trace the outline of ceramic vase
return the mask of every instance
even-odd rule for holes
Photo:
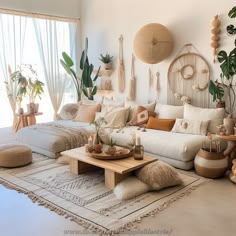
[[[226,135],[230,135],[235,133],[234,132],[235,119],[229,118],[225,118],[223,122],[226,130]]]

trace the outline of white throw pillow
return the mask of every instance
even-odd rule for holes
[[[171,131],[171,132],[180,133],[190,134],[199,135],[205,135],[207,134],[207,130],[209,122],[209,121],[192,120],[186,119],[176,119],[175,125],[174,126]]]
[[[159,190],[164,188],[181,184],[183,182],[179,174],[174,167],[171,166],[161,161],[156,161],[146,165],[140,169],[136,171],[136,176],[137,174],[138,179],[150,186],[150,190]]]
[[[184,106],[176,106],[163,104],[157,103],[155,109],[156,114],[157,112],[157,117],[163,119],[172,119],[183,118],[184,108]]]
[[[121,182],[115,187],[113,191],[117,198],[123,200],[125,200],[130,199],[147,192],[149,191],[149,186],[143,182],[141,181],[136,177],[128,177],[128,178]]]
[[[217,130],[216,126],[223,123],[223,119],[225,114],[225,112],[224,108],[202,108],[193,106],[189,104],[185,104],[184,107],[184,119],[199,120],[209,120],[208,131],[212,133],[216,133],[217,131]]]

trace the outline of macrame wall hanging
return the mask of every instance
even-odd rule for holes
[[[136,88],[135,77],[134,66],[134,62],[135,58],[133,54],[132,53],[131,69],[131,77],[129,83],[129,88],[127,100],[131,101],[135,101],[136,95]]]
[[[160,93],[160,79],[159,72],[156,72],[155,77],[153,75],[152,70],[150,67],[148,70],[148,101],[149,103],[156,99],[158,100]],[[153,96],[153,91],[154,89],[155,97],[153,100],[152,94]]]
[[[118,70],[118,91],[121,93],[123,93],[125,89],[125,70],[124,66],[123,51],[123,35],[120,35],[119,40],[119,53]]]
[[[218,15],[217,15],[215,16],[214,17],[214,18],[212,22],[212,27],[211,31],[212,35],[211,40],[211,46],[213,49],[213,54],[214,58],[213,62],[216,63],[217,49],[218,49],[220,45],[219,40],[220,42],[220,30],[221,32],[220,27],[220,22],[218,18]]]
[[[168,87],[169,85],[168,94],[168,104],[177,105],[181,105],[185,103],[190,103],[193,105],[201,107],[208,107],[209,103],[208,83],[210,79],[210,72],[209,65],[203,57],[197,53],[197,49],[191,44],[186,44],[180,51],[170,65],[168,71]]]

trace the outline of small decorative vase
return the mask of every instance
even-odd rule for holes
[[[216,104],[216,108],[225,108],[225,102],[217,102]]]
[[[116,147],[114,146],[109,146],[107,150],[106,149],[106,154],[111,155],[115,155],[116,151]]]
[[[102,145],[100,144],[94,144],[93,148],[94,148],[95,153],[101,153],[102,151]]]
[[[217,153],[216,150],[212,150],[210,153],[208,149],[200,149],[196,156],[194,160],[194,165],[196,173],[201,176],[208,178],[218,178],[223,176],[228,167],[228,157],[226,156],[221,152]]]
[[[24,114],[24,109],[20,107],[19,109],[18,107],[18,114],[22,114],[20,115]]]
[[[104,69],[106,70],[110,70],[111,68],[111,63],[104,63]]]
[[[34,103],[30,103],[28,104],[27,105],[27,113],[29,114],[33,114],[34,112]]]

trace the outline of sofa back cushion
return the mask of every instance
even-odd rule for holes
[[[176,119],[175,125],[171,131],[177,133],[193,134],[196,135],[205,135],[207,134],[207,130],[209,122],[208,120],[206,121],[195,120],[183,119]]]
[[[202,108],[193,106],[189,104],[185,104],[184,107],[184,119],[199,120],[209,120],[208,131],[212,133],[216,133],[217,131],[217,130],[216,126],[223,123],[223,119],[225,114],[225,112],[224,108]]]
[[[167,119],[172,119],[183,118],[184,108],[184,106],[176,106],[163,104],[157,103],[155,107],[155,111],[157,114],[158,118]]]
[[[175,119],[162,119],[151,117],[149,117],[148,124],[147,122],[146,128],[151,129],[156,129],[158,130],[169,131],[167,132],[171,131],[175,123]]]

